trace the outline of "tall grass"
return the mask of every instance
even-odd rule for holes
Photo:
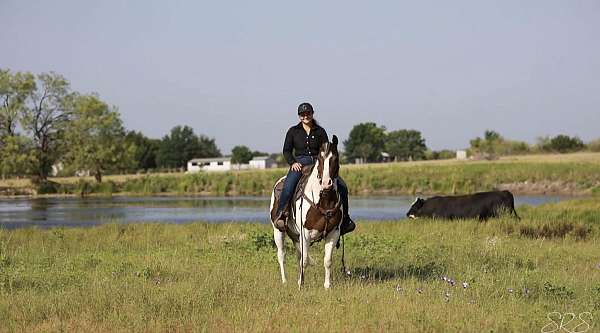
[[[345,239],[346,261],[350,274],[340,274],[340,250],[336,251],[332,290],[323,290],[322,244],[313,245],[311,251],[318,264],[309,268],[304,289],[299,291],[295,283],[296,259],[288,241],[287,268],[289,285],[281,285],[269,225],[257,224],[111,224],[89,228],[72,228],[0,230],[0,331],[205,331],[209,332],[302,331],[539,332],[549,321],[546,316],[551,312],[591,313],[593,327],[589,332],[597,331],[600,324],[600,209],[600,199],[588,199],[520,209],[521,222],[507,217],[482,223],[472,220],[448,222],[436,220],[394,221],[375,223],[359,220],[358,229]],[[578,226],[588,228],[585,237],[579,237],[575,231]],[[544,227],[561,231],[567,225],[567,232],[544,232]],[[533,230],[532,235],[521,230]]]

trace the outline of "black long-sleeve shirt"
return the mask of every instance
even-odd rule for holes
[[[291,127],[288,131],[285,138],[283,149],[284,156],[287,162],[291,165],[296,161],[295,156],[315,156],[318,154],[320,147],[324,142],[328,142],[328,137],[326,131],[320,126],[315,124],[311,129],[308,135],[304,129],[301,122],[296,125]]]

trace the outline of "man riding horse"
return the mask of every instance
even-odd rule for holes
[[[316,161],[319,150],[323,143],[328,142],[328,137],[326,131],[317,122],[313,117],[314,113],[313,107],[308,103],[301,103],[298,108],[298,115],[301,121],[296,125],[291,127],[287,132],[284,143],[283,150],[284,157],[290,166],[278,204],[276,218],[274,223],[276,228],[283,232],[286,232],[286,222],[288,217],[289,211],[287,207],[290,200],[302,175],[302,171],[303,167],[314,165]],[[355,230],[355,224],[349,216],[348,208],[348,190],[346,184],[337,176],[337,186],[342,204],[343,210],[343,217],[340,229],[340,236]]]

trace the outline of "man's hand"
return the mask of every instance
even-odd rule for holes
[[[296,162],[292,164],[291,169],[294,171],[301,172],[302,168],[302,165],[300,163]]]

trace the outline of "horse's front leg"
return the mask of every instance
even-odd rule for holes
[[[308,252],[310,244],[308,236],[306,229],[302,228],[299,241],[300,249],[299,273],[298,285],[300,289],[304,283],[304,277],[306,268],[309,262],[309,256]]]
[[[277,256],[280,268],[282,283],[286,283],[285,269],[284,266],[285,256],[284,241],[286,234],[278,230],[277,228],[273,227],[274,233],[274,235],[273,235],[275,243],[277,247]]]
[[[332,255],[334,246],[339,238],[339,229],[335,229],[328,234],[325,239],[324,263],[325,273],[324,288],[329,289],[331,284],[330,285],[331,273]]]

